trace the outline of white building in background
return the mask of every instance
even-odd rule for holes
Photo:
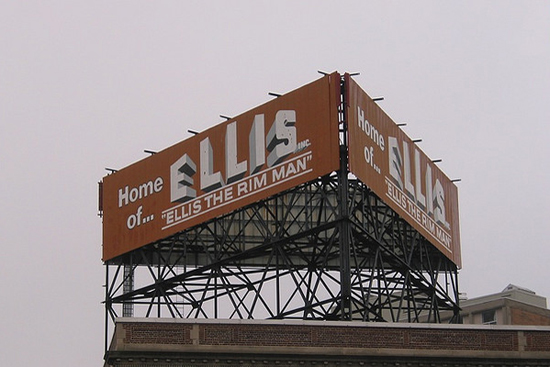
[[[460,306],[462,310],[460,313],[464,324],[509,325],[533,325],[550,326],[550,311],[547,307],[547,302],[546,298],[536,294],[533,290],[510,284],[499,293],[468,299],[464,299],[460,301]],[[442,323],[448,320],[442,315]]]

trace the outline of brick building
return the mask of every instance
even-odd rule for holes
[[[122,318],[117,320],[111,345],[106,355],[105,366],[127,367],[158,366],[186,366],[190,367],[235,366],[328,366],[409,366],[413,367],[428,366],[550,366],[550,327],[542,326],[460,325],[309,321],[269,320],[232,320],[150,319]]]
[[[531,325],[550,326],[550,311],[547,307],[547,302],[546,298],[536,294],[534,291],[511,284],[498,293],[464,300],[460,302],[461,310],[460,314],[464,324],[507,325]],[[442,322],[447,322],[453,315],[449,313],[442,315]]]

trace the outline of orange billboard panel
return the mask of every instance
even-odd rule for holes
[[[339,168],[338,127],[338,115],[337,108],[340,101],[340,75],[334,73],[277,98],[105,177],[102,184],[103,230],[103,260],[107,261],[125,253],[167,237],[188,228],[334,171]]]
[[[458,266],[461,265],[458,202],[458,191],[456,186],[359,86],[353,79],[346,75],[347,94],[349,150],[349,170],[360,180],[368,186],[384,201],[437,248]]]

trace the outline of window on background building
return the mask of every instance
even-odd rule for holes
[[[483,311],[482,314],[482,324],[488,324],[488,325],[492,324],[496,324],[496,310],[489,310],[487,311]]]

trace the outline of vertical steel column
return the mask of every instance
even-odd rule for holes
[[[348,153],[347,132],[347,117],[346,78],[341,80],[341,89],[340,98],[341,98],[339,119],[341,144],[340,145],[340,168],[338,172],[339,189],[338,192],[338,202],[340,215],[339,232],[340,273],[341,289],[341,298],[340,305],[341,309],[340,320],[352,320],[351,299],[351,278],[350,255],[350,243],[351,241],[349,213]]]
[[[107,261],[105,264],[105,302],[104,300],[105,308],[105,318],[104,323],[105,331],[104,335],[105,339],[104,344],[104,352],[107,353],[108,349],[108,335],[109,327],[108,329],[109,323],[109,309],[111,305],[109,294],[109,265]]]
[[[133,263],[123,265],[123,274],[124,278],[123,285],[123,293],[126,294],[132,292],[134,289],[134,276]],[[133,304],[130,300],[129,302],[123,302],[123,317],[133,317],[134,312],[134,308]]]

